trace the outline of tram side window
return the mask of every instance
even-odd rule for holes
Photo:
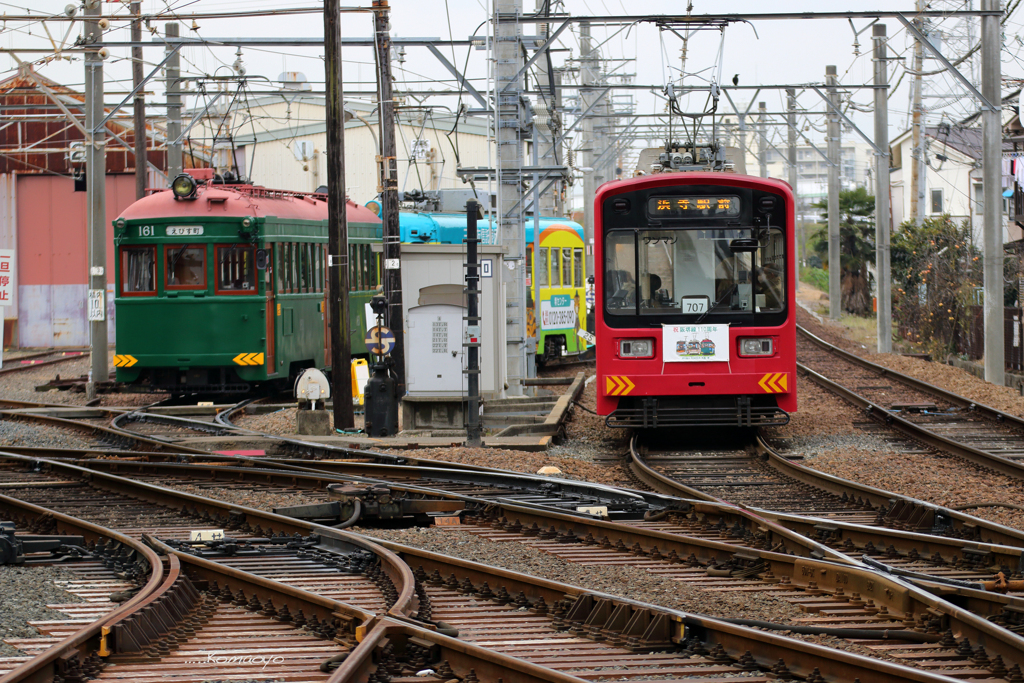
[[[361,289],[360,284],[360,272],[359,268],[358,249],[359,245],[350,244],[348,248],[349,254],[349,290],[357,290]]]
[[[321,257],[321,245],[317,244],[312,244],[313,256],[313,291],[320,292],[323,288],[323,277]]]
[[[204,245],[187,245],[165,245],[165,287],[169,289],[206,289],[206,249]]]
[[[536,274],[538,282],[538,286],[545,287],[549,287],[549,248],[541,247],[539,251],[539,257],[537,265]]]
[[[143,295],[145,294],[156,295],[156,288],[155,247],[148,246],[144,247],[121,247],[121,294]]]
[[[603,284],[606,306],[609,313],[615,315],[635,314],[637,293],[634,275],[635,269],[635,240],[633,231],[609,232],[605,242],[605,271]]]
[[[573,257],[574,261],[573,265],[574,279],[573,286],[576,288],[582,288],[584,279],[584,271],[583,250],[579,248],[575,248],[573,251]]]
[[[367,290],[374,289],[376,285],[375,281],[374,256],[370,245],[366,244],[364,245],[359,245],[360,255],[360,268],[362,272],[361,277],[362,286]]]
[[[217,292],[236,293],[255,293],[256,287],[256,276],[254,260],[254,246],[217,246],[217,277],[216,288]]]
[[[572,277],[572,262],[573,260],[571,248],[562,248],[562,287],[571,287],[573,282]]]

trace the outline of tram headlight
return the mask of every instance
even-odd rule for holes
[[[198,185],[193,177],[186,173],[181,173],[171,182],[171,189],[176,199],[184,199],[194,197]]]
[[[624,339],[619,341],[619,356],[625,358],[649,358],[654,356],[654,339]]]
[[[740,351],[740,356],[770,356],[774,354],[774,344],[772,338],[741,338],[739,341]]]

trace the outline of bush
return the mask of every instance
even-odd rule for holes
[[[822,268],[806,267],[801,269],[801,281],[821,291],[827,292],[829,288],[828,272]]]

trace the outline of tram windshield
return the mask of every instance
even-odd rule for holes
[[[772,228],[762,233],[754,249],[751,239],[756,237],[750,229],[696,229],[614,230],[605,234],[604,308],[609,315],[718,315],[729,312],[776,313],[785,309],[786,278],[784,233],[780,229]],[[739,250],[744,240],[753,251]]]

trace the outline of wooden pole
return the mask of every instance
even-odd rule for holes
[[[395,344],[391,355],[399,400],[406,394],[403,303],[401,272],[398,185],[395,126],[395,105],[393,96],[390,59],[391,43],[389,33],[389,6],[387,0],[373,0],[375,37],[378,67],[378,105],[381,151],[381,216],[383,224],[383,291],[388,303],[386,325],[395,335]]]
[[[354,429],[351,380],[351,348],[348,293],[349,289],[349,268],[344,157],[344,117],[341,57],[340,0],[324,0],[324,15],[325,82],[327,137],[328,235],[329,268],[328,273],[330,330],[332,355],[332,387],[334,426],[337,431]]]

